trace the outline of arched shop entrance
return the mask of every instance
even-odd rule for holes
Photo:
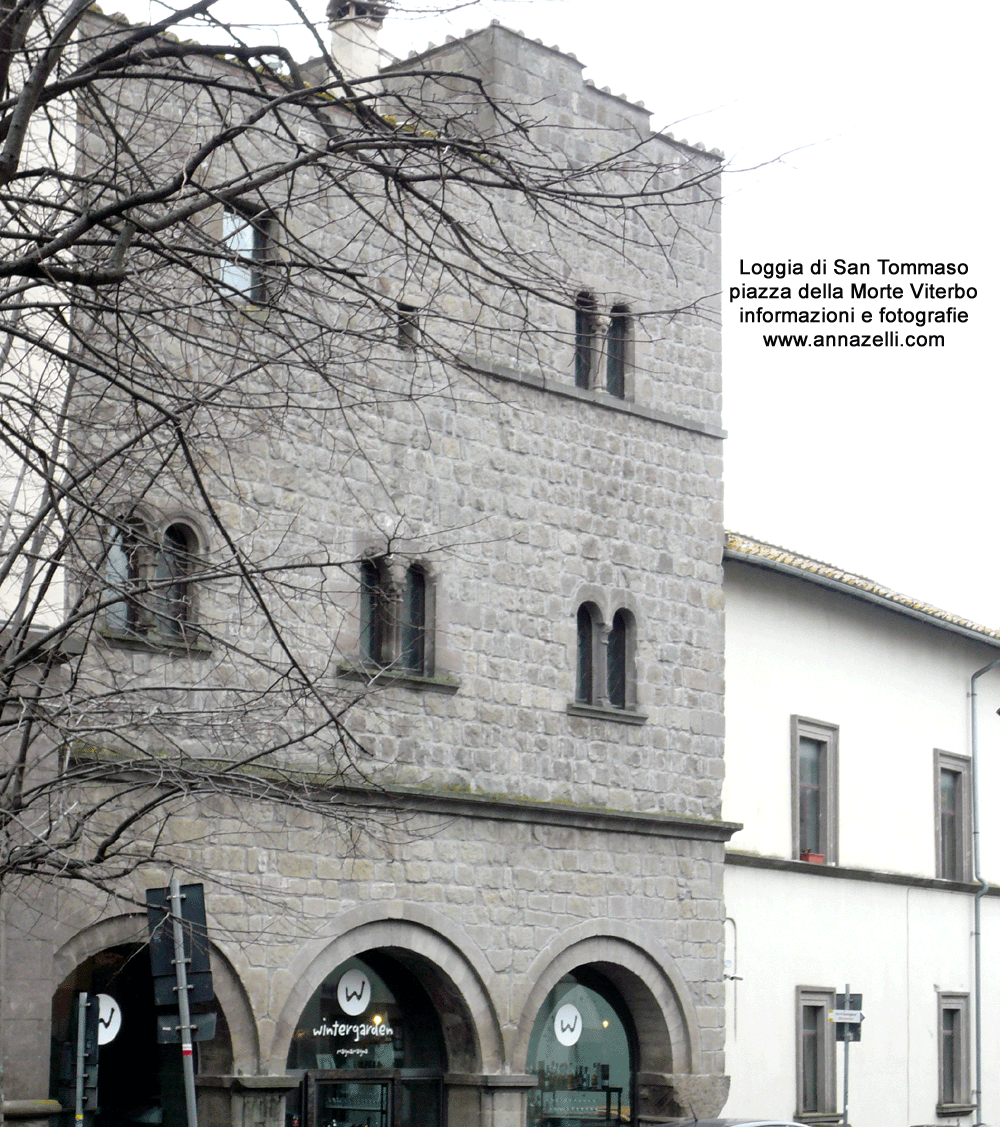
[[[104,949],[85,959],[58,987],[52,999],[52,1093],[69,1111],[68,1122],[72,1123],[73,1100],[66,1098],[66,1084],[71,1092],[75,1066],[71,1051],[71,1024],[78,994],[105,995],[113,1000],[122,1020],[115,1037],[98,1048],[97,1111],[85,1116],[86,1127],[183,1127],[187,1124],[180,1044],[158,1045],[153,989],[148,945],[129,942]],[[215,1039],[195,1046],[197,1072],[226,1074],[232,1071],[232,1051],[228,1028],[221,1007],[215,1004],[216,1030]]]
[[[429,994],[401,959],[383,951],[371,950],[343,962],[327,976],[305,1006],[293,1033],[286,1068],[304,1075],[297,1102],[290,1097],[286,1103],[288,1127],[443,1127],[443,1080],[446,1058],[441,1022]]]
[[[635,1068],[637,1041],[634,1024],[623,999],[609,979],[589,967],[579,967],[559,980],[544,1000],[534,1024],[528,1046],[527,1067],[538,1079],[538,1087],[529,1094],[527,1127],[594,1127],[598,1124],[633,1124],[635,1101]]]

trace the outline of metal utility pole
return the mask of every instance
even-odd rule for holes
[[[835,1008],[830,1015],[830,1020],[836,1023],[836,1041],[844,1041],[844,1086],[842,1119],[844,1127],[849,1127],[849,1046],[852,1041],[861,1041],[861,1023],[864,1019],[864,1015],[861,1011],[862,995],[850,993],[850,987],[847,983],[844,994],[837,994],[835,1000]]]
[[[844,1037],[844,1086],[843,1109],[843,1123],[844,1127],[849,1127],[849,1117],[848,1113],[849,1101],[849,1048],[851,1041],[850,1034]],[[850,1009],[850,985],[845,983],[845,1009]]]
[[[86,1079],[87,1020],[88,996],[85,992],[78,995],[76,1048],[75,1071],[75,1095],[74,1106],[76,1123],[81,1125],[84,1119]]]
[[[171,879],[169,887],[177,988],[177,999],[179,1010],[179,1026],[184,1077],[185,1095],[188,1127],[198,1127],[193,1056],[193,1039],[187,979],[187,960],[185,954],[182,922],[182,897],[179,880],[176,876]]]

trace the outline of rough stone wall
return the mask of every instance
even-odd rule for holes
[[[431,263],[393,261],[387,227],[356,251],[372,270],[385,261],[387,298],[420,276],[427,304],[421,315],[442,344],[465,352],[479,375],[465,378],[376,338],[377,314],[329,307],[374,336],[346,341],[339,379],[365,397],[340,415],[321,382],[289,370],[293,408],[268,412],[286,377],[277,369],[226,416],[224,406],[213,421],[226,441],[203,435],[199,455],[223,492],[214,500],[241,547],[268,564],[330,555],[348,566],[278,606],[283,628],[300,658],[333,686],[337,669],[357,658],[359,576],[352,562],[362,554],[388,552],[427,564],[435,593],[435,673],[458,682],[454,696],[396,688],[381,690],[353,712],[352,722],[387,782],[509,794],[536,799],[717,817],[722,770],[721,452],[718,329],[706,296],[718,288],[717,207],[702,186],[682,191],[681,218],[662,208],[629,219],[634,236],[623,256],[620,244],[579,243],[534,221],[525,202],[501,193],[494,208],[494,226],[565,275],[566,307],[520,295],[512,306],[482,307]],[[572,120],[539,136],[590,162],[644,134],[646,112],[583,84],[575,61],[495,27],[426,58],[429,68],[488,60],[490,94]],[[649,719],[642,728],[565,714],[574,694],[576,610],[585,597],[596,600],[607,620],[623,606],[636,616],[635,709]],[[628,301],[636,335],[627,400],[573,388],[573,294],[592,289],[605,316],[612,301]],[[197,612],[232,649],[266,654],[272,643],[260,617],[233,582],[205,585]],[[101,656],[112,676],[124,668],[156,690],[161,682],[190,683],[193,706],[214,662],[125,653]],[[305,176],[296,221],[333,258],[359,234],[358,215],[324,213],[328,196],[312,191]],[[182,472],[151,482],[145,499],[198,515],[199,504]],[[653,138],[647,144],[684,179],[712,172],[715,159]],[[236,355],[281,333],[273,318],[232,318]],[[521,74],[555,95],[553,108],[519,86]],[[664,311],[700,301],[706,310],[674,316]],[[304,747],[299,765],[328,769]],[[255,135],[251,156],[265,163],[265,143]],[[244,668],[248,684],[260,683],[267,673]],[[144,114],[152,94],[145,89],[136,110]],[[182,128],[160,153],[186,140]]]
[[[210,936],[245,988],[259,1042],[259,1057],[250,1060],[240,1048],[252,1039],[237,1033],[234,1045],[236,1067],[265,1073],[283,1071],[290,1029],[299,1012],[290,1001],[312,959],[343,932],[374,921],[407,921],[449,937],[455,948],[441,959],[441,970],[459,984],[471,966],[478,974],[501,1040],[494,1058],[475,1061],[486,1072],[522,1071],[533,1014],[524,1015],[524,1003],[549,960],[573,935],[595,933],[614,937],[623,947],[655,951],[688,997],[699,1059],[675,1061],[676,1071],[718,1075],[723,1071],[722,920],[722,846],[718,842],[495,818],[482,815],[448,817],[385,809],[376,811],[359,845],[349,835],[304,814],[271,807],[242,807],[218,800],[171,821],[169,834],[188,845],[191,864],[217,876],[205,882]],[[43,998],[58,984],[39,972],[39,959],[51,966],[51,953],[100,918],[134,912],[147,887],[166,883],[170,873],[153,868],[121,887],[119,900],[62,891],[58,897],[58,922],[48,917],[35,924],[49,939],[20,973],[34,973]],[[134,928],[140,938],[146,924],[140,917]]]
[[[406,511],[411,551],[435,544],[435,529],[453,529],[454,551],[429,553],[437,591],[437,671],[459,681],[453,698],[401,688],[382,690],[353,716],[356,729],[366,734],[396,782],[508,793],[534,799],[718,817],[721,778],[722,634],[717,555],[721,504],[717,440],[531,389],[499,386],[497,401],[454,409],[399,406],[382,414],[367,451],[372,468],[356,461],[345,469],[344,491],[376,513],[381,506],[374,478],[391,465],[394,481],[407,483],[394,498],[398,511]],[[575,692],[576,608],[592,592],[603,593],[606,616],[624,604],[637,617],[637,708],[650,719],[642,728],[566,715]],[[348,558],[357,545],[334,539],[337,553]],[[299,480],[322,482],[301,462]],[[342,636],[348,658],[352,639],[349,627]],[[353,608],[357,593],[347,588],[344,601]]]
[[[420,297],[429,330],[469,360],[466,377],[402,354],[374,330],[367,349],[333,360],[360,400],[343,414],[320,381],[294,386],[304,412],[269,417],[267,407],[234,413],[231,428],[203,444],[204,465],[227,484],[217,505],[239,543],[270,562],[305,558],[320,549],[346,566],[290,600],[286,634],[330,689],[353,693],[360,683],[342,676],[358,657],[359,555],[389,551],[427,564],[435,595],[433,685],[376,684],[349,715],[377,783],[460,799],[480,795],[614,811],[718,819],[722,773],[722,523],[719,334],[709,294],[718,289],[718,218],[708,190],[697,184],[681,192],[682,207],[651,237],[647,218],[631,220],[628,259],[608,245],[562,240],[548,265],[565,279],[565,305],[524,295],[482,310],[440,273],[394,260],[376,242],[358,252],[372,269],[383,268],[386,299]],[[363,834],[354,851],[307,816],[247,807],[238,818],[222,804],[197,808],[170,825],[196,868],[213,874],[208,897],[211,926],[247,996],[261,1048],[247,1069],[282,1069],[289,999],[309,964],[352,920],[412,920],[450,935],[480,976],[504,1042],[490,1069],[523,1068],[525,1006],[548,952],[568,933],[611,935],[623,950],[658,950],[689,1005],[700,1057],[679,1071],[722,1073],[722,843],[653,829],[649,820],[626,831],[559,825],[542,817],[391,815],[386,833]],[[646,113],[582,83],[575,61],[495,27],[471,44],[497,96],[538,103],[533,113],[555,112],[548,138],[583,163],[598,160],[610,144],[644,136]],[[646,722],[573,714],[577,609],[584,598],[598,602],[607,617],[622,606],[636,615],[636,711]],[[619,301],[635,314],[635,346],[627,400],[573,387],[573,294],[594,291],[603,317]],[[165,686],[185,686],[196,709],[219,658],[104,648],[88,657],[87,677],[145,687],[152,701]],[[219,581],[200,591],[198,611],[227,643],[266,652],[271,641],[235,583]],[[334,258],[359,230],[352,217],[309,188],[293,221]],[[65,897],[51,949],[120,906]],[[523,251],[547,257],[554,249],[517,203],[500,202],[498,216]],[[677,183],[715,170],[712,157],[651,139]],[[198,512],[181,474],[150,491],[149,502]],[[224,346],[273,331],[264,318],[233,318]],[[331,324],[377,325],[367,315],[329,302]],[[192,351],[178,358],[178,370],[211,378],[211,361]],[[294,758],[303,768],[330,768],[308,744]],[[429,62],[456,66],[470,51],[453,45]],[[135,892],[167,879],[154,869],[136,879]],[[209,751],[242,751],[236,739]],[[704,302],[699,314],[670,312]],[[282,386],[277,367],[266,390]]]

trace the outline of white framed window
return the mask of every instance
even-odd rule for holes
[[[935,788],[935,820],[936,868],[937,876],[942,879],[967,882],[972,879],[971,802],[971,759],[935,749],[934,756]]]
[[[974,1110],[971,1100],[970,1057],[970,999],[967,993],[938,992],[938,1070],[939,1076],[937,1112],[939,1116],[946,1116],[966,1114]]]
[[[795,1118],[806,1123],[821,1123],[836,1122],[836,1097],[835,1028],[828,1015],[835,1005],[835,989],[799,985],[796,989],[797,1089]]]
[[[832,864],[837,862],[838,769],[838,727],[834,725],[793,715],[791,721],[792,831],[794,858],[818,863]]]

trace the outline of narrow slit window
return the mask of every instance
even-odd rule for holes
[[[612,708],[625,709],[630,704],[630,618],[626,611],[618,610],[613,617],[611,629],[608,634],[607,653],[607,691],[608,701]]]
[[[386,640],[387,599],[381,569],[375,561],[367,559],[361,562],[360,573],[361,582],[360,621],[360,648],[362,659],[376,665],[384,664]]]
[[[575,331],[574,340],[575,386],[582,388],[592,388],[594,362],[597,351],[596,304],[593,294],[582,292],[577,295],[575,302]]]
[[[402,626],[401,666],[410,672],[421,674],[425,673],[426,647],[426,636],[427,584],[425,572],[417,565],[412,565],[407,570],[405,580],[404,605],[404,616]]]
[[[595,637],[594,623],[592,613],[586,605],[579,607],[577,614],[577,674],[576,697],[578,702],[590,704],[595,703],[594,690],[594,668],[593,653]]]
[[[143,569],[142,559],[147,539],[144,528],[135,523],[126,523],[114,529],[107,552],[105,568],[108,593],[115,600],[106,608],[105,623],[108,630],[114,633],[141,633],[146,627],[142,601]]]
[[[631,320],[628,310],[620,305],[612,309],[607,335],[606,369],[608,394],[624,400],[626,393],[626,376],[631,329]]]
[[[192,614],[192,580],[193,566],[197,553],[197,540],[192,529],[182,523],[175,523],[166,528],[158,555],[155,581],[157,613],[156,617],[158,630],[163,636],[177,638],[182,636],[190,623]]]

